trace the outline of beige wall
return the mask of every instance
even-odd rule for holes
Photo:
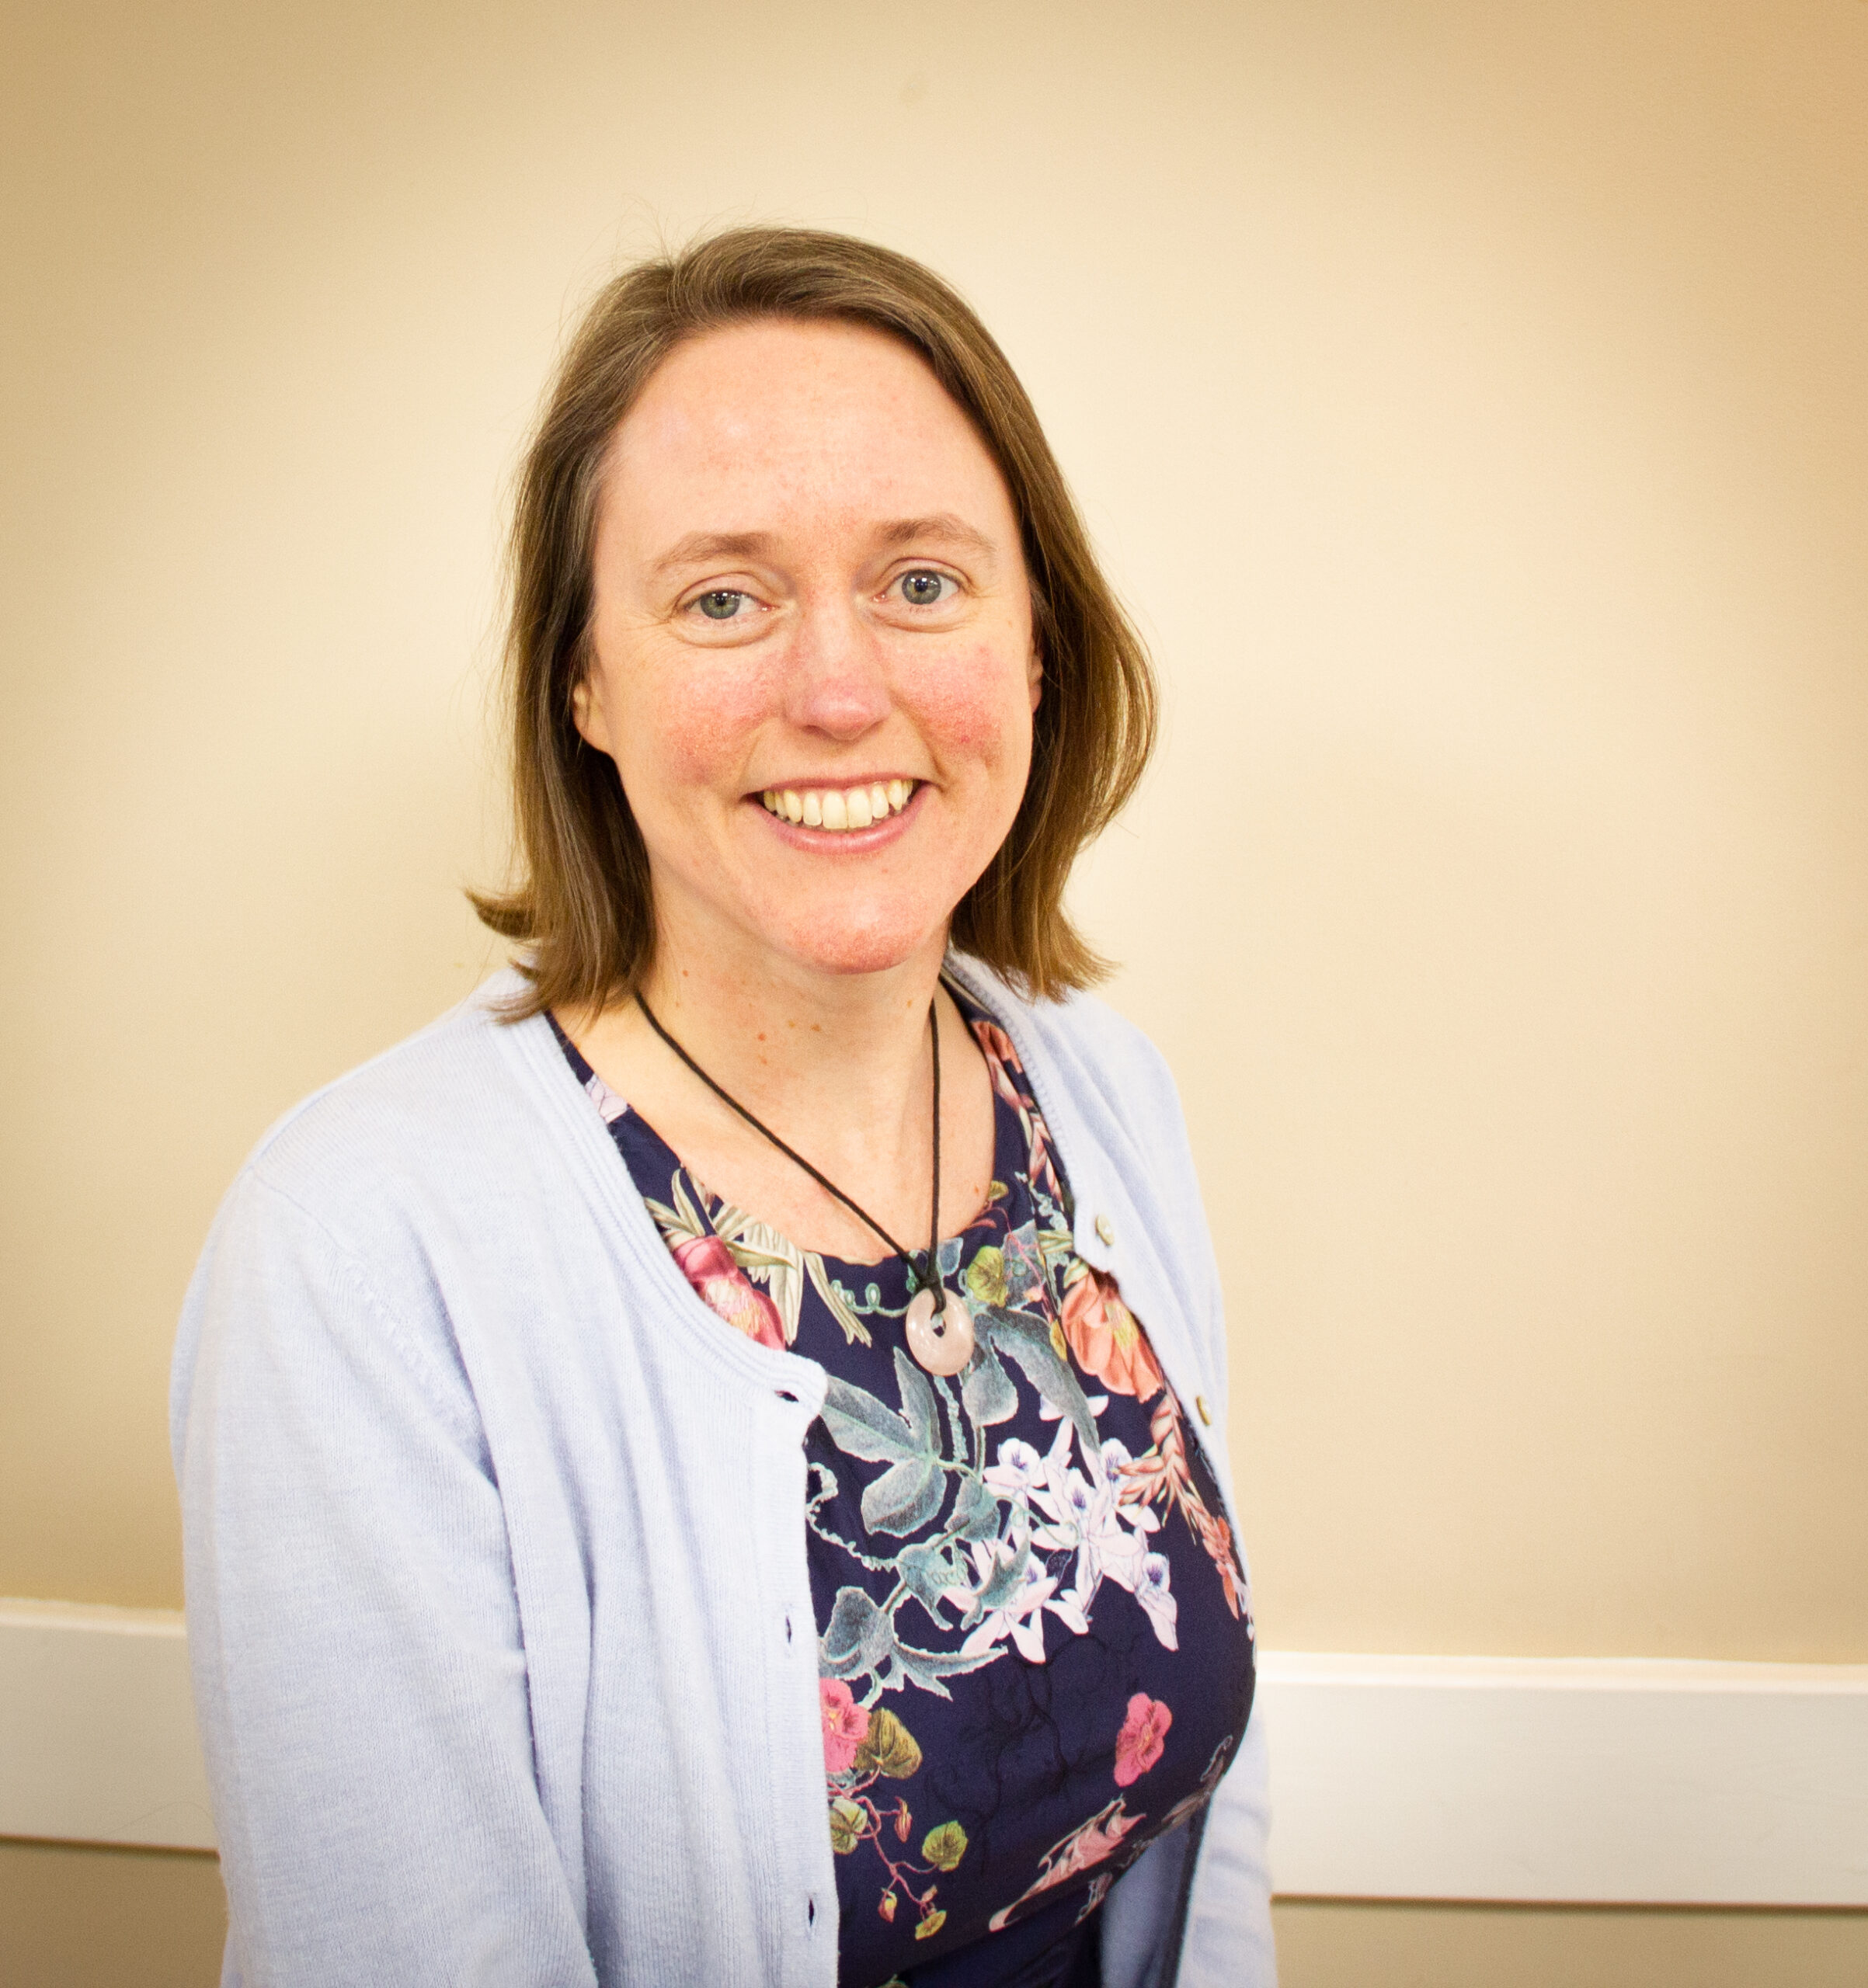
[[[1281,1901],[1273,1909],[1283,1988],[1758,1988],[1764,1982],[1802,1988],[1859,1988],[1868,1961],[1868,1932],[1859,1914],[1601,1912]],[[10,1988],[210,1988],[217,1980],[225,1913],[214,1860],[193,1855],[0,1841],[0,1979]]]
[[[618,255],[713,221],[782,217],[854,228],[926,255],[973,296],[1027,374],[1115,575],[1159,645],[1171,722],[1151,785],[1082,873],[1080,904],[1126,970],[1112,992],[1167,1047],[1185,1089],[1233,1305],[1237,1451],[1267,1641],[1282,1647],[1868,1660],[1868,7],[1858,0],[1101,5],[993,0],[951,5],[142,6],[13,7],[0,51],[5,220],[0,836],[12,999],[0,1065],[0,1592],[173,1605],[180,1582],[162,1405],[174,1310],[217,1193],[273,1114],[464,991],[492,957],[457,895],[500,849],[484,714],[502,486],[565,318]]]
[[[216,1859],[201,1854],[0,1840],[0,1980],[9,1988],[212,1988],[217,1983],[227,1912]]]

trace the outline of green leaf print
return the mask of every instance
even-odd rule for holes
[[[877,1669],[893,1649],[895,1639],[890,1620],[864,1590],[847,1586],[839,1591],[821,1641],[822,1667],[838,1677]]]
[[[841,1795],[833,1797],[829,1804],[830,1830],[833,1853],[840,1855],[852,1854],[864,1836],[868,1820],[864,1810],[855,1802]]]
[[[946,1677],[966,1673],[996,1661],[1003,1654],[1004,1645],[970,1655],[932,1653],[898,1643],[891,1661],[898,1682],[910,1683],[941,1699],[951,1700],[951,1695],[942,1680]]]
[[[899,1345],[894,1349],[894,1363],[904,1416],[923,1453],[931,1458],[938,1456],[941,1446],[941,1425],[936,1399],[926,1375]]]
[[[912,1457],[895,1464],[866,1487],[860,1500],[863,1521],[871,1533],[903,1536],[916,1531],[936,1517],[945,1494],[946,1479],[937,1461],[925,1457]]]
[[[967,1416],[977,1427],[990,1427],[1010,1420],[1017,1412],[1017,1388],[989,1340],[983,1336],[962,1378],[962,1398]]]
[[[1001,1560],[997,1561],[993,1573],[977,1594],[968,1618],[969,1621],[1003,1605],[1017,1593],[1023,1580],[1031,1553],[1028,1539]]]
[[[1052,1343],[1048,1322],[1033,1315],[989,1307],[978,1314],[992,1345],[1021,1368],[1044,1400],[1072,1420],[1087,1456],[1100,1453],[1101,1437],[1082,1389],[1066,1361],[1059,1357]]]
[[[826,1377],[826,1393],[821,1417],[833,1441],[844,1453],[861,1460],[897,1461],[921,1453],[920,1447],[906,1423],[875,1396],[833,1375]]]
[[[994,1537],[999,1527],[1000,1502],[977,1476],[970,1474],[963,1479],[949,1521],[949,1528],[966,1541]]]
[[[912,1458],[940,1458],[941,1427],[937,1402],[926,1376],[899,1346],[894,1350],[894,1364],[903,1411],[898,1416],[875,1396],[833,1375],[827,1377],[823,1420],[833,1441],[845,1453],[865,1461],[903,1461]]]
[[[964,1829],[958,1822],[950,1821],[927,1833],[921,1847],[923,1857],[932,1867],[949,1874],[959,1865],[969,1845]]]
[[[978,1305],[1004,1307],[1008,1297],[1004,1253],[1000,1248],[990,1245],[980,1247],[967,1267],[964,1280],[967,1291]]]
[[[885,1708],[878,1708],[871,1712],[868,1733],[854,1757],[853,1769],[859,1774],[877,1773],[890,1778],[905,1779],[914,1775],[923,1763],[920,1746],[899,1719]]]
[[[963,1571],[957,1566],[949,1549],[939,1539],[911,1545],[902,1549],[894,1559],[894,1568],[913,1597],[919,1600],[928,1615],[941,1627],[948,1627],[949,1619],[941,1613],[943,1594],[948,1589],[967,1584]],[[965,1498],[967,1487],[963,1486],[962,1496]]]

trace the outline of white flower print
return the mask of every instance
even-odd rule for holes
[[[1033,1507],[1049,1521],[1032,1532],[1032,1545],[1046,1552],[1076,1552],[1074,1580],[1065,1598],[1086,1612],[1105,1576],[1132,1593],[1143,1577],[1143,1563],[1147,1551],[1144,1531],[1118,1503],[1119,1480],[1106,1468],[1102,1454],[1092,1454],[1095,1482],[1069,1464],[1073,1426],[1066,1420],[1045,1462],[1045,1486],[1030,1493]]]
[[[1084,1399],[1093,1417],[1099,1417],[1107,1408],[1108,1399],[1108,1395],[1085,1393]],[[1038,1412],[1040,1420],[1047,1422],[1056,1422],[1061,1419],[1063,1411],[1048,1400],[1039,1402]]]
[[[1156,1552],[1146,1554],[1143,1564],[1142,1577],[1135,1590],[1136,1599],[1146,1612],[1159,1642],[1168,1650],[1178,1649],[1178,1602],[1170,1590],[1170,1563],[1166,1556]]]
[[[983,1472],[983,1480],[987,1488],[1002,1498],[1017,1499],[1028,1493],[1042,1478],[1045,1459],[1034,1445],[1021,1439],[1011,1438],[998,1444],[996,1464]]]
[[[962,1646],[962,1655],[973,1656],[990,1649],[1009,1636],[1021,1656],[1036,1665],[1045,1662],[1042,1618],[1045,1610],[1056,1614],[1075,1635],[1088,1632],[1088,1618],[1071,1596],[1057,1596],[1058,1583],[1037,1557],[1027,1559],[1017,1590],[1001,1607],[989,1611]],[[981,1590],[1004,1564],[1008,1564],[1013,1550],[1007,1543],[976,1542],[970,1551]],[[971,1594],[949,1590],[950,1596],[971,1602]]]

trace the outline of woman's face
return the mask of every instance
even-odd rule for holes
[[[575,706],[582,735],[614,760],[649,855],[660,930],[677,958],[697,947],[743,966],[863,974],[940,953],[951,912],[1010,830],[1025,787],[1041,673],[1017,522],[1003,478],[968,420],[915,353],[882,334],[850,325],[761,321],[708,333],[678,348],[660,367],[615,433],[604,468],[595,554],[593,662]]]

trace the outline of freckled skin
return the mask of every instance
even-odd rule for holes
[[[1015,815],[1028,768],[1038,669],[1017,525],[1002,478],[969,422],[914,353],[866,328],[765,323],[707,335],[664,363],[618,432],[607,463],[595,559],[594,665],[579,705],[584,735],[614,757],[649,848],[661,927],[669,940],[837,973],[878,971],[939,946],[953,906],[990,859]],[[799,850],[774,829],[757,796],[771,785],[832,787],[896,775],[927,783],[903,835],[871,853]],[[670,547],[699,533],[762,534],[760,548],[656,566]],[[935,613],[917,613],[892,589],[919,569],[951,576],[954,594]],[[983,545],[924,533],[897,545],[878,537],[889,522],[946,516],[964,521]],[[697,595],[743,589],[744,630],[725,631],[696,611]]]
[[[954,908],[1003,842],[1024,796],[1041,675],[1017,520],[999,469],[968,420],[912,350],[865,327],[767,321],[704,334],[665,360],[613,438],[604,468],[593,568],[592,666],[575,703],[583,735],[614,760],[649,853],[658,937],[644,992],[701,1065],[840,1183],[896,1236],[925,1236],[930,1217],[928,1015]],[[566,1020],[583,1052],[715,1191],[759,1214],[802,1246],[872,1261],[876,1237],[696,1083],[625,1003]],[[990,1078],[956,1008],[942,1001],[942,1233],[952,1235],[982,1204],[991,1180],[993,1121]],[[760,802],[764,789],[845,788],[898,778],[920,784],[906,812],[851,838],[781,824]],[[901,592],[909,575],[938,575],[937,602]]]

